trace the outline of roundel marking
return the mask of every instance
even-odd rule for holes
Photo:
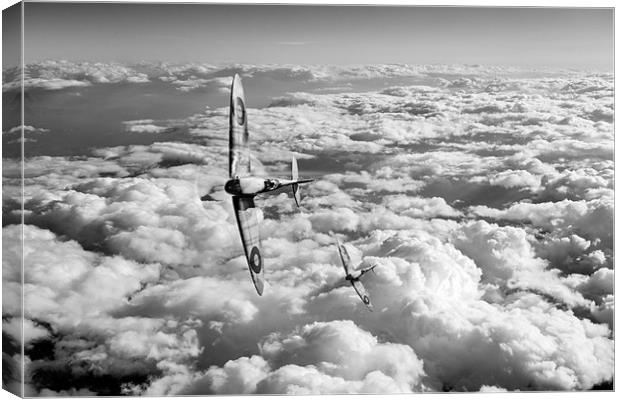
[[[367,297],[369,296],[364,295],[363,300],[363,301],[365,304],[369,304],[370,302],[369,298]]]
[[[262,258],[260,253],[257,247],[255,246],[251,248],[249,259],[250,266],[253,272],[257,274],[261,272],[262,266]]]
[[[243,101],[241,97],[236,97],[235,100],[235,113],[237,122],[240,126],[245,124],[246,116],[245,106]]]

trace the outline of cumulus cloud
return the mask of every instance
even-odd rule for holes
[[[505,209],[494,209],[483,206],[473,207],[472,211],[478,215],[491,218],[527,222],[536,227],[549,231],[560,230],[566,233],[577,233],[586,238],[597,239],[604,242],[606,247],[611,247],[613,212],[613,203],[609,198],[586,201],[573,201],[566,199],[558,202],[530,203],[522,202],[516,203]]]
[[[261,356],[244,357],[228,362],[222,367],[212,367],[199,377],[185,393],[207,392],[218,394],[243,393],[268,393],[305,394],[370,392],[392,393],[408,392],[421,387],[421,380],[424,375],[423,365],[410,347],[401,344],[379,343],[375,337],[348,321],[315,322],[287,335],[272,333],[260,345]]]
[[[462,226],[462,231],[458,233],[455,245],[476,262],[483,272],[483,281],[487,281],[493,284],[499,284],[509,289],[517,288],[534,290],[550,296],[573,307],[578,306],[589,306],[589,302],[579,294],[570,289],[558,276],[558,271],[548,270],[546,261],[536,257],[534,249],[528,239],[528,235],[525,230],[512,227],[501,227],[480,221]]]
[[[107,257],[86,251],[74,241],[62,241],[50,231],[26,225],[24,231],[24,259],[25,269],[24,300],[26,317],[23,321],[27,357],[29,365],[26,383],[30,386],[41,386],[49,372],[71,375],[75,378],[90,378],[92,382],[105,373],[121,380],[126,373],[135,375],[162,374],[167,371],[157,362],[182,363],[200,354],[195,329],[201,323],[190,319],[184,320],[128,317],[116,319],[113,315],[114,310],[125,304],[131,295],[159,279],[161,266],[157,264],[139,264],[117,256]],[[15,333],[17,323],[21,323],[17,304],[4,303],[5,331]],[[19,283],[20,261],[16,258],[4,258],[4,269],[10,273],[5,276],[5,283]],[[2,229],[5,248],[14,248],[21,235],[21,227],[14,225]],[[55,348],[52,357],[40,357],[38,348],[44,343]],[[53,391],[74,388],[66,381],[59,380],[47,387]],[[62,364],[76,364],[67,370]],[[77,364],[90,364],[86,369]]]
[[[23,335],[23,342],[27,345],[33,341],[49,337],[49,332],[46,328],[36,324],[31,319],[23,319],[20,317],[15,317],[3,322],[3,332],[8,334],[17,341],[22,341],[22,333]]]

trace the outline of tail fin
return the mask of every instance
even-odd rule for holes
[[[293,183],[292,186],[293,195],[297,206],[298,207],[300,206],[301,198],[299,190],[299,186],[297,183]],[[292,170],[291,175],[292,173],[291,180],[292,180],[296,182],[298,179],[298,167],[296,159],[293,156],[292,161],[292,167],[291,165]]]
[[[292,163],[291,167],[292,169],[292,173],[291,180],[296,181],[298,180],[298,165],[295,157],[292,158]]]

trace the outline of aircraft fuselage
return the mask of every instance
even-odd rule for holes
[[[290,185],[293,181],[282,181],[278,179],[268,179],[256,177],[242,177],[240,178],[235,178],[228,180],[224,187],[225,191],[231,195],[244,196],[253,196],[258,194],[276,190],[286,185]]]

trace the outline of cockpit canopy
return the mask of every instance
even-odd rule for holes
[[[265,190],[272,190],[276,188],[280,185],[279,181],[276,179],[266,179],[264,183],[265,185]]]

